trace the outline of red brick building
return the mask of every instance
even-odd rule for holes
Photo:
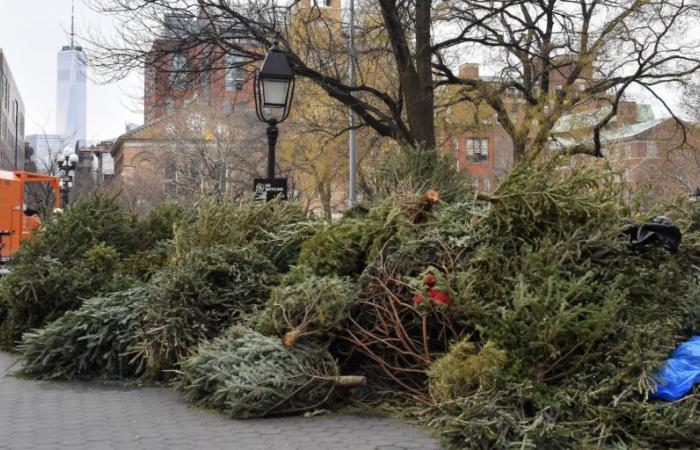
[[[153,58],[152,63],[147,65],[145,72],[144,109],[144,123],[148,124],[188,104],[196,101],[207,105],[218,113],[230,114],[237,108],[253,108],[253,87],[250,81],[251,74],[244,69],[245,60],[243,56],[232,51],[226,51],[220,47],[212,47],[201,44],[180,52],[173,53],[172,49],[179,45],[180,34],[193,32],[198,28],[207,26],[205,20],[201,19],[194,20],[177,16],[167,16],[165,20],[165,37],[154,42],[151,51]],[[240,42],[243,38],[235,38]]]
[[[700,142],[696,125],[686,123],[682,125],[669,117],[656,118],[650,105],[624,101],[619,103],[617,114],[601,133],[602,153],[613,168],[621,173],[631,190],[650,189],[645,198],[646,204],[680,195],[687,195],[700,185]],[[499,178],[505,175],[513,165],[513,146],[510,137],[494,118],[491,110],[485,110],[477,124],[469,125],[451,135],[443,136],[445,148],[455,153],[460,166],[473,175],[475,187],[488,192],[494,188]],[[553,129],[554,137],[551,144],[553,149],[592,142],[592,126],[610,112],[609,103],[592,100],[576,107],[570,114],[562,116]],[[465,64],[460,67],[460,77],[498,82],[479,74],[479,66],[475,64]],[[565,64],[561,70],[550,77],[550,85],[555,91],[563,85],[567,76]],[[516,96],[505,100],[513,116],[522,120],[520,101]],[[583,89],[592,73],[583,73],[574,85],[574,89]],[[595,162],[596,158],[582,156],[578,159],[590,159]]]

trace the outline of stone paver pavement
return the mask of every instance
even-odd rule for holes
[[[366,450],[438,449],[437,440],[424,430],[394,420],[351,416],[331,416],[278,418],[237,421],[212,413],[189,408],[172,389],[153,387],[137,387],[114,383],[88,382],[56,382],[21,380],[8,375],[16,359],[10,354],[0,352],[0,450],[88,449],[92,450],[111,449],[225,449],[248,450],[283,449],[325,450]]]

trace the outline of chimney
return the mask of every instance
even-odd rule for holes
[[[459,66],[459,77],[463,79],[467,79],[474,80],[479,79],[479,63],[465,63]]]
[[[632,124],[637,122],[637,106],[636,102],[626,101],[621,101],[618,103],[617,114],[617,122],[620,124]]]

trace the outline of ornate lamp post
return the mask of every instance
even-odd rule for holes
[[[275,41],[267,54],[260,70],[256,72],[254,85],[256,112],[259,120],[268,124],[267,130],[268,146],[267,178],[269,183],[274,180],[275,172],[275,151],[278,134],[277,125],[288,117],[294,90],[294,77],[285,54],[278,46],[279,42]]]
[[[57,160],[60,171],[60,187],[62,196],[61,205],[64,209],[69,201],[70,190],[73,186],[73,182],[79,158],[69,145],[58,155]]]

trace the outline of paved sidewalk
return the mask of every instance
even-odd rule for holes
[[[93,382],[56,382],[20,380],[6,374],[16,360],[12,355],[0,352],[0,450],[87,449],[93,450],[108,449],[233,449],[238,450],[289,449],[319,450],[352,449],[365,450],[438,449],[437,440],[423,430],[393,420],[350,416],[295,417],[236,421],[211,413],[190,408],[174,390],[165,388],[124,386],[120,384]]]

